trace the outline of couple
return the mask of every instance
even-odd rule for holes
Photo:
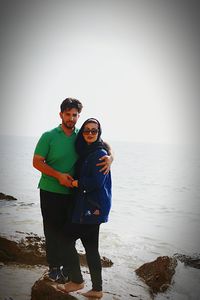
[[[33,166],[41,172],[42,174],[39,184],[41,209],[43,220],[44,231],[46,242],[46,251],[47,261],[49,265],[48,278],[59,283],[57,288],[65,292],[69,292],[78,290],[84,287],[83,279],[81,273],[79,261],[75,246],[76,240],[80,238],[85,249],[92,282],[92,289],[82,295],[89,297],[101,298],[103,294],[100,256],[98,251],[99,231],[100,224],[107,221],[111,203],[111,187],[110,166],[113,159],[109,146],[101,140],[101,126],[97,119],[92,118],[85,121],[80,130],[75,127],[83,106],[79,100],[71,98],[67,98],[62,103],[60,109],[60,115],[62,122],[58,127],[43,134],[38,142],[34,153]]]

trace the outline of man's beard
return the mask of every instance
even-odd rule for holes
[[[65,128],[70,129],[74,129],[75,125],[75,122],[70,121],[66,122],[63,121],[62,124],[63,124]]]

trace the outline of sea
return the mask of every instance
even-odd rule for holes
[[[103,268],[104,295],[103,299],[138,299],[145,300],[153,298],[157,300],[171,299],[178,300],[200,300],[200,270],[186,266],[179,261],[170,288],[164,293],[151,296],[148,288],[136,274],[135,270],[143,264],[154,260],[160,256],[172,256],[176,253],[192,256],[200,253],[200,153],[197,148],[191,145],[177,145],[112,141],[110,143],[114,152],[114,161],[112,165],[112,182],[113,188],[112,207],[108,223],[102,224],[100,232],[100,254],[112,260],[113,266],[109,268]],[[7,237],[20,238],[26,233],[34,233],[43,237],[42,220],[40,210],[38,183],[41,174],[32,165],[33,154],[38,138],[28,137],[0,136],[0,192],[16,197],[18,201],[0,201],[0,234]],[[36,280],[44,273],[44,267],[38,266],[32,267],[28,266],[6,265],[1,264],[0,269],[0,300],[30,300],[31,288]],[[83,270],[86,277],[88,287],[90,287],[90,282],[87,270]],[[83,251],[82,245],[78,241],[77,246],[78,250]],[[83,299],[83,296],[76,295],[76,299]]]

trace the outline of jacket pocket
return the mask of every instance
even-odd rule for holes
[[[88,216],[92,216],[96,217],[100,215],[101,211],[101,207],[99,203],[92,195],[86,194],[84,199],[85,203],[84,215],[90,217]],[[97,212],[97,211],[99,211],[98,215]]]

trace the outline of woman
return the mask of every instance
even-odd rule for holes
[[[72,224],[71,229],[67,231],[66,254],[67,265],[70,265],[70,281],[65,284],[60,284],[56,287],[64,292],[69,292],[76,291],[83,288],[84,286],[83,278],[81,273],[79,259],[75,246],[76,240],[80,238],[85,249],[87,261],[90,273],[92,284],[92,289],[82,294],[87,297],[101,298],[103,296],[102,287],[102,270],[99,252],[98,248],[99,244],[99,231],[100,223],[107,222],[111,206],[111,173],[103,174],[96,165],[98,159],[109,152],[109,147],[101,138],[101,126],[98,120],[93,118],[90,118],[84,122],[78,134],[75,146],[76,146],[76,150],[80,157],[76,165],[77,179],[72,182],[72,186],[76,189],[75,194],[75,206],[72,218]]]

